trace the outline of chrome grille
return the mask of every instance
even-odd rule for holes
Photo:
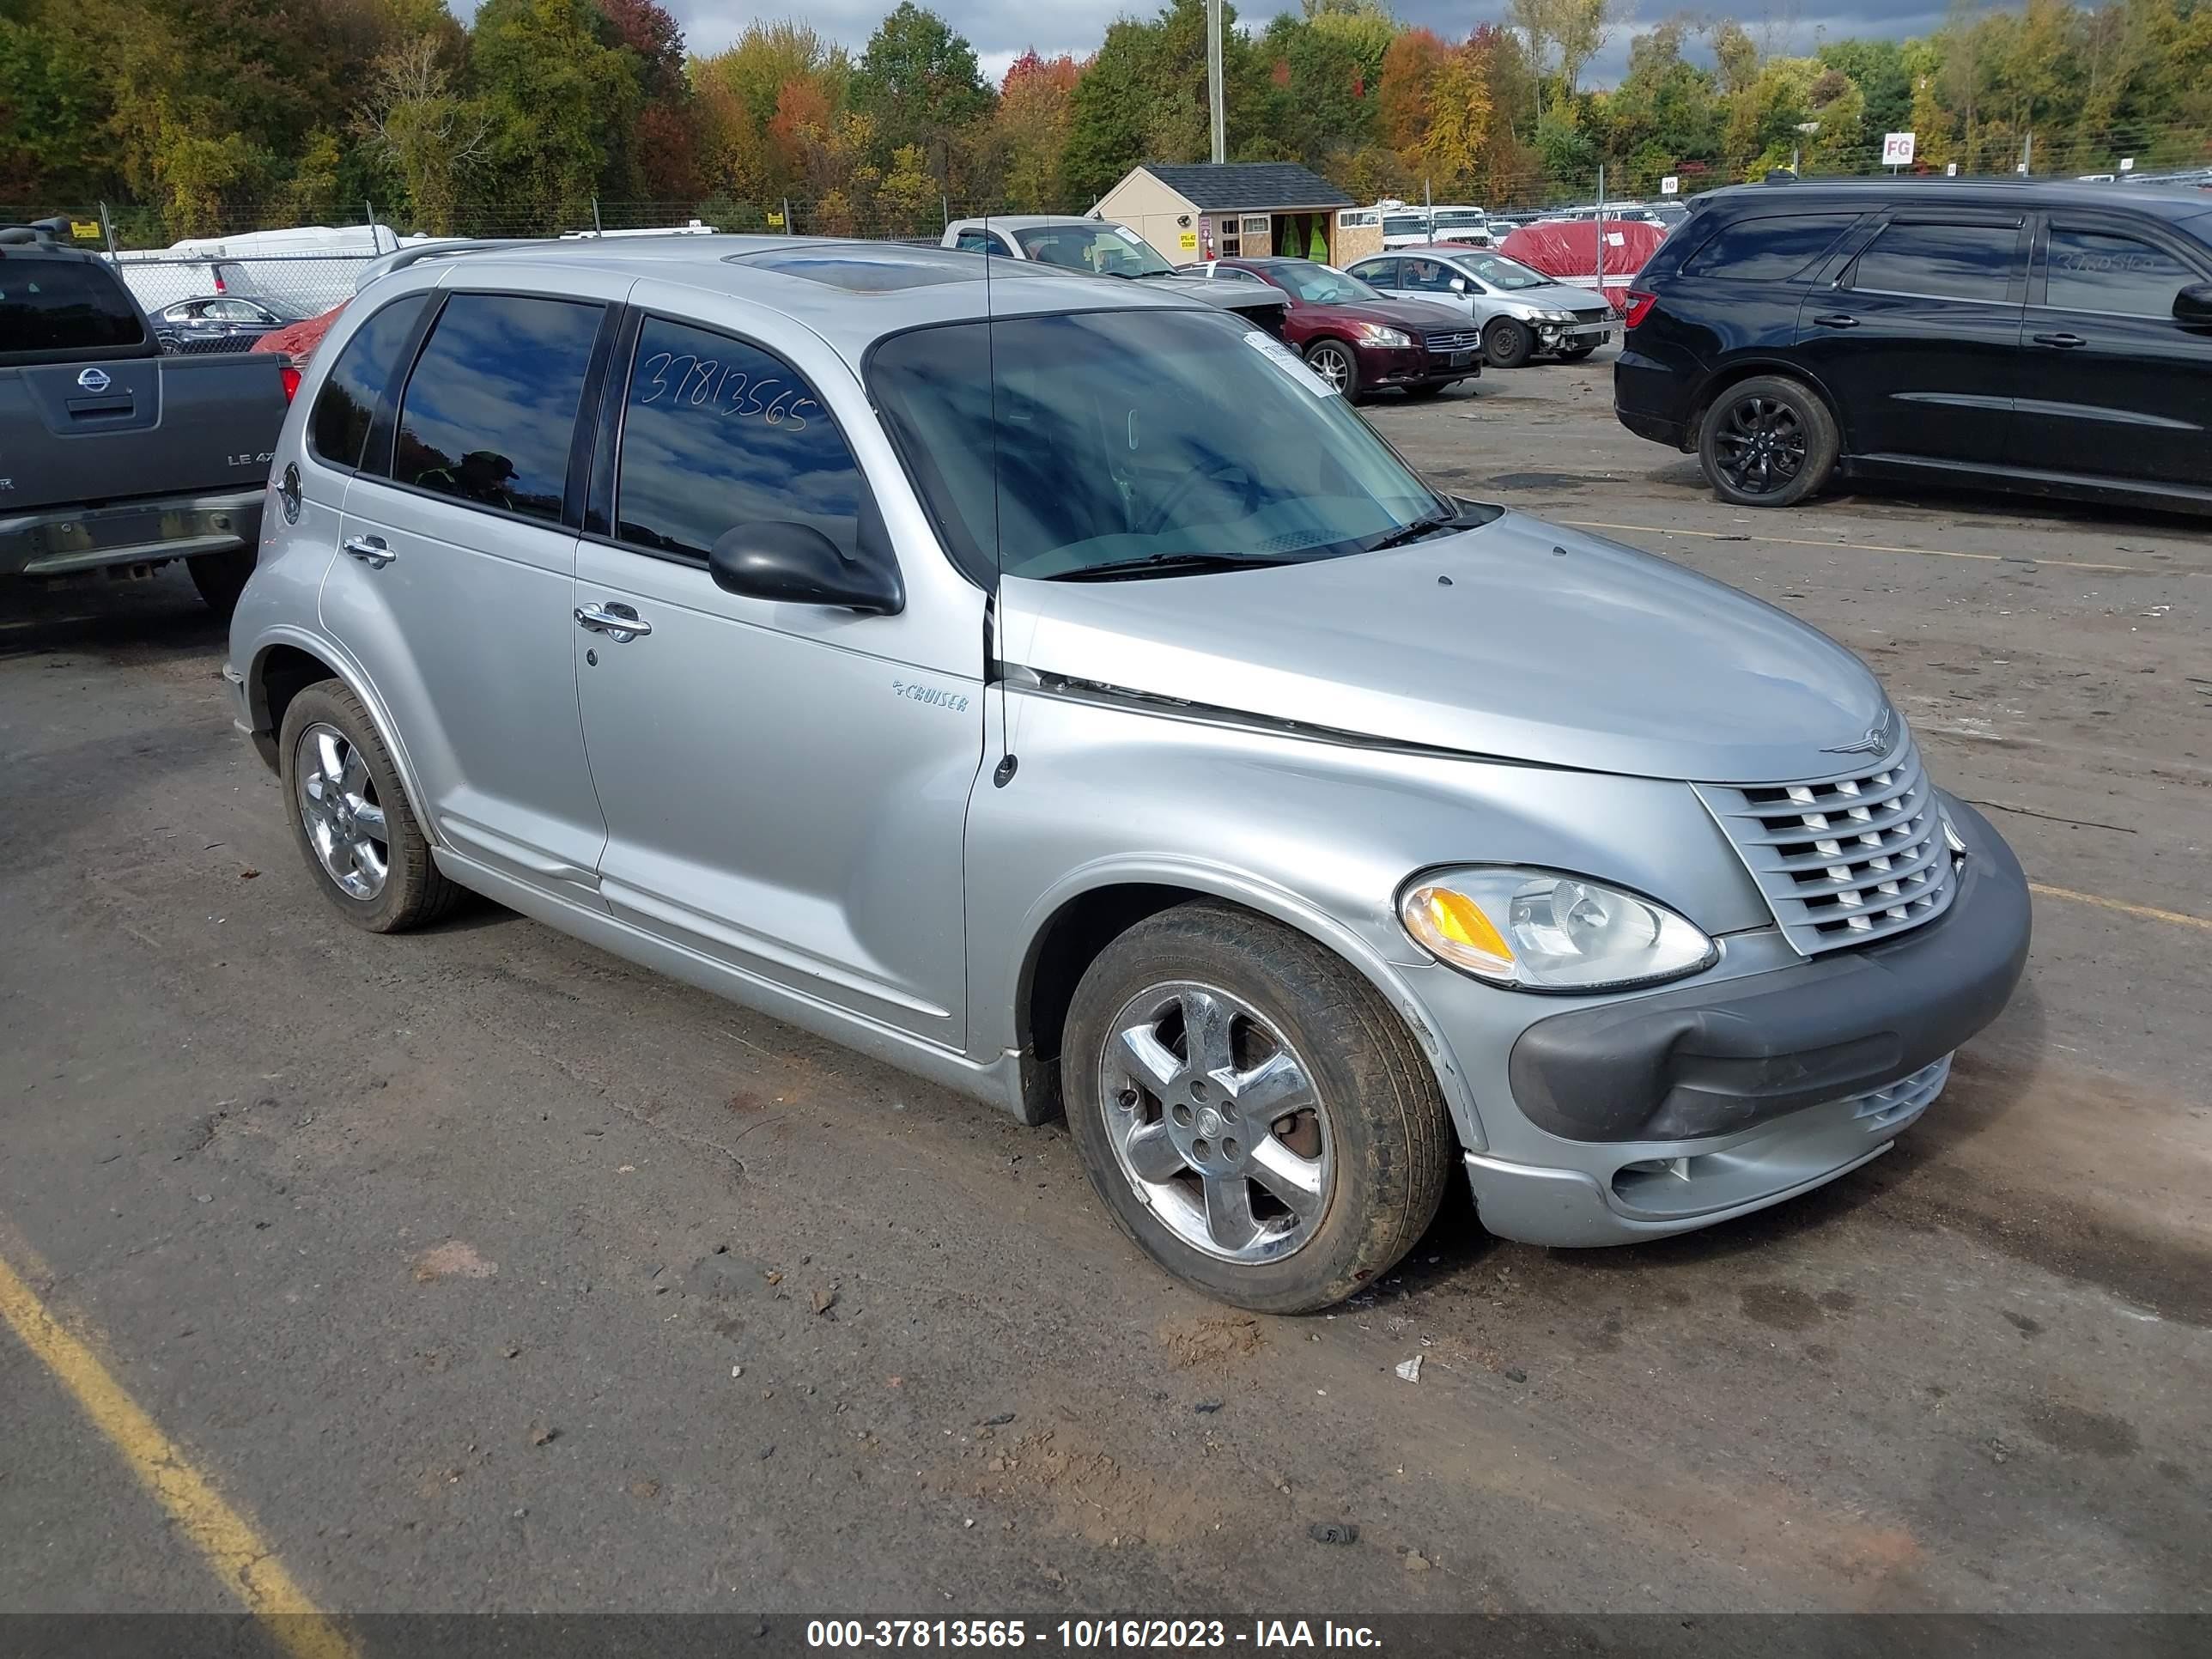
[[[1430,353],[1443,353],[1473,350],[1480,345],[1480,334],[1478,331],[1468,330],[1432,332],[1425,337],[1425,347]]]
[[[1790,945],[1808,956],[1887,938],[1931,920],[1945,910],[1957,890],[1957,865],[1948,847],[1934,796],[1910,737],[1879,769],[1808,783],[1754,787],[1700,784],[1694,786],[1755,878]]]
[[[1915,1117],[1940,1094],[1948,1079],[1953,1057],[1948,1054],[1885,1087],[1850,1097],[1855,1119],[1864,1123],[1869,1131],[1902,1126]]]
[[[1590,325],[1611,321],[1616,314],[1609,306],[1592,309],[1573,308],[1572,313],[1578,325]]]

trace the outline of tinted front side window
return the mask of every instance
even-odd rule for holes
[[[481,505],[555,522],[560,518],[574,422],[602,307],[585,303],[495,295],[458,294],[448,300],[407,384],[393,471],[395,481]]]
[[[2171,252],[2131,236],[2054,225],[2051,230],[2045,263],[2047,306],[2117,315],[2171,317],[2176,293],[2182,288],[2201,280],[2194,270]]]
[[[132,346],[142,343],[145,331],[137,307],[120,282],[103,266],[70,259],[25,257],[0,262],[0,354],[55,353]]]
[[[2017,226],[1923,222],[1894,222],[1885,228],[1858,258],[1852,282],[1854,288],[1900,294],[1997,302],[2004,301],[2020,235]]]
[[[805,382],[779,360],[731,337],[650,318],[640,331],[623,421],[617,495],[617,537],[636,546],[703,559],[714,544],[735,526],[762,522],[800,522],[823,532],[848,557],[856,557],[863,482],[844,438]]]
[[[418,294],[398,300],[380,310],[350,338],[318,395],[308,422],[308,441],[313,454],[335,465],[351,468],[359,465],[378,402],[390,383],[400,353],[429,296]]]
[[[1857,216],[1835,215],[1793,215],[1747,219],[1723,227],[1692,257],[1685,268],[1688,273],[1756,280],[1785,280],[1799,274],[1827,252]]]

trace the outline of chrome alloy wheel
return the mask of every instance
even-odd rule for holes
[[[296,801],[304,829],[325,872],[346,896],[363,902],[375,899],[385,887],[389,870],[389,838],[384,808],[378,802],[364,758],[345,734],[334,726],[318,722],[301,732],[294,757]]]
[[[1334,1155],[1328,1112],[1307,1063],[1263,1015],[1227,992],[1188,981],[1152,986],[1123,1007],[1100,1058],[1098,1097],[1115,1154],[1139,1197],[1180,1240],[1206,1255],[1238,1264],[1271,1261],[1288,1256],[1310,1242],[1325,1216],[1333,1189]]]
[[[1308,367],[1328,386],[1340,394],[1345,391],[1351,377],[1350,361],[1341,348],[1331,346],[1316,350],[1307,361]]]

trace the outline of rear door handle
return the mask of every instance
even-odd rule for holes
[[[595,604],[576,607],[574,615],[578,624],[586,629],[605,634],[611,642],[621,643],[652,634],[652,625],[641,618],[628,605],[611,602],[604,605]]]
[[[1840,329],[1852,328],[1858,325],[1858,319],[1847,313],[1826,313],[1814,316],[1812,319],[1814,324],[1822,326]]]
[[[382,537],[373,535],[360,535],[344,538],[341,548],[347,554],[368,564],[373,568],[381,568],[391,563],[396,556],[388,549]]]
[[[2034,343],[2061,349],[2073,349],[2087,343],[2082,337],[2069,332],[2036,334],[2032,337]]]

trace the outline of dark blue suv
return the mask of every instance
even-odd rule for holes
[[[1615,413],[1637,434],[1697,454],[1717,495],[1742,506],[1787,506],[1808,498],[1835,477],[1907,479],[2205,511],[2212,501],[2212,195],[2176,187],[1889,179],[1834,183],[1772,183],[1713,191],[1645,264],[1627,299],[1626,343],[1615,368]]]

